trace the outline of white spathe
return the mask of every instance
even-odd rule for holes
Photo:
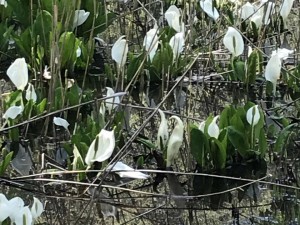
[[[157,137],[157,147],[160,149],[162,145],[164,149],[166,145],[169,138],[168,127],[167,121],[164,112],[162,110],[158,109],[159,115],[160,113],[161,121],[161,122],[159,126]],[[162,144],[161,142],[162,139]],[[162,148],[161,150],[163,150]]]
[[[28,82],[28,67],[26,63],[25,58],[18,58],[11,64],[7,71],[7,74],[10,79],[14,85],[15,85],[18,90],[22,90],[23,91]]]
[[[166,166],[169,167],[171,166],[177,156],[179,152],[179,150],[183,142],[184,126],[184,125],[181,119],[177,116],[173,116],[169,118],[171,119],[175,119],[176,120],[176,124],[171,134],[168,142],[167,151],[167,159]]]
[[[37,100],[37,94],[36,94],[34,86],[30,83],[28,83],[28,88],[27,86],[25,97],[27,101],[32,100],[34,101],[32,102],[36,102]]]
[[[118,162],[114,164],[116,165],[112,165],[108,166],[106,170],[109,171],[116,172],[119,176],[123,178],[123,177],[137,179],[145,179],[149,178],[149,175],[143,173],[138,171],[136,171],[132,168],[122,162]]]
[[[250,19],[253,14],[254,16],[254,14],[256,10],[255,6],[254,6],[249,2],[248,2],[242,6],[240,10],[240,16],[243,20]]]
[[[158,47],[159,39],[157,34],[158,30],[154,28],[148,31],[145,37],[143,42],[143,46],[144,46],[146,51],[148,52],[151,63],[156,53]]]
[[[12,222],[16,223],[14,224],[17,225],[31,225],[33,221],[31,212],[30,211],[28,206],[26,206],[22,208],[15,216],[16,217],[11,218]]]
[[[45,66],[43,74],[43,77],[48,80],[52,79],[51,78],[51,75],[49,71],[48,72],[48,67],[46,64]]]
[[[87,19],[90,14],[90,12],[86,12],[85,10],[75,10],[74,18],[73,23],[73,29],[77,27],[78,26],[82,25]]]
[[[283,0],[283,2],[280,9],[280,14],[282,17],[284,21],[286,21],[291,10],[294,2],[294,0]]]
[[[281,69],[281,61],[278,54],[273,54],[267,64],[265,71],[265,76],[266,80],[270,81],[273,85],[273,92],[275,95],[276,89],[276,85],[277,81],[280,77]]]
[[[4,5],[2,6],[7,7],[7,1],[5,0],[0,0],[0,5]]]
[[[246,118],[248,123],[252,126],[254,126],[258,123],[260,119],[260,115],[258,107],[258,105],[255,105],[248,109],[248,110],[246,114]]]
[[[0,216],[0,223],[4,221],[5,219],[9,217],[11,213],[11,209],[8,205],[8,201],[6,197],[6,196],[1,193],[0,194],[0,213],[1,211]]]
[[[295,51],[284,48],[278,48],[277,50],[273,51],[272,50],[272,55],[273,55],[277,54],[281,61],[282,60],[286,60],[288,58],[289,54],[291,54]]]
[[[228,29],[223,39],[223,42],[226,48],[231,52],[234,57],[242,54],[244,50],[244,42],[242,37],[240,33],[236,29],[232,27],[228,27]]]
[[[220,130],[216,122],[219,117],[220,116],[215,116],[210,124],[209,123],[208,129],[207,131],[209,136],[218,139],[220,132]]]
[[[35,220],[43,213],[44,209],[43,205],[40,201],[40,200],[34,197],[33,196],[34,201],[32,207],[31,206],[31,211],[32,219]]]
[[[216,8],[214,7],[213,6],[213,1],[211,0],[200,0],[200,6],[205,13],[210,17],[216,21],[219,17],[219,14]]]
[[[125,38],[125,36],[121,36],[115,43],[112,48],[111,52],[112,58],[117,64],[119,68],[123,68],[126,62],[127,58],[128,48],[128,44]]]
[[[21,106],[13,106],[9,107],[6,111],[3,116],[3,118],[7,119],[6,120],[10,118],[10,119],[14,119],[20,114],[23,112],[23,107]]]
[[[93,141],[90,146],[87,153],[85,160],[86,163],[89,167],[94,161],[102,162],[108,159],[112,154],[115,147],[115,138],[114,131],[109,131],[102,129],[100,132]]]
[[[109,98],[105,100],[105,105],[110,114],[113,109],[117,107],[120,102],[120,98],[118,97],[111,97],[113,98]],[[107,91],[106,96],[107,97],[113,96],[115,93],[113,89],[109,87],[106,87]]]
[[[54,117],[53,119],[53,123],[58,126],[62,126],[63,127],[67,130],[68,130],[68,126],[70,125],[67,120],[64,119],[59,117]]]
[[[199,124],[198,129],[204,133],[205,129],[205,125],[206,121],[203,121]]]
[[[173,58],[174,60],[177,59],[182,52],[184,48],[185,41],[184,36],[184,34],[180,32],[180,33],[175,34],[170,40],[169,43],[170,47],[171,46],[173,53]]]
[[[176,32],[183,32],[184,34],[184,24],[181,20],[181,13],[179,9],[174,5],[171,5],[165,13],[164,15],[167,21],[169,26],[173,28]]]
[[[8,201],[8,206],[11,210],[10,209],[10,214],[9,216],[12,222],[15,222],[17,224],[19,222],[20,214],[23,213],[24,203],[24,201],[19,197],[15,197]]]

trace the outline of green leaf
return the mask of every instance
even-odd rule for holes
[[[144,57],[145,57],[144,54],[139,54],[141,55],[131,57],[130,62],[128,66],[127,73],[127,81],[130,81],[134,76],[141,64]],[[143,71],[142,69],[139,71]]]
[[[258,143],[258,145],[261,158],[262,156],[263,158],[266,152],[268,147],[266,137],[265,132],[263,128],[261,128]]]
[[[77,57],[76,55],[76,51],[78,47],[78,42],[73,32],[65,32],[60,36],[59,43],[59,47],[61,51],[61,64],[63,68],[72,69],[76,62]]]
[[[257,50],[254,50],[250,55],[248,59],[247,60],[247,78],[248,84],[252,84],[255,83],[256,76],[256,72],[257,68],[258,60]]]
[[[80,96],[81,94],[79,90],[81,89],[79,87],[76,82],[68,91],[66,94],[67,98],[71,107],[72,106],[79,104]]]
[[[199,166],[203,167],[205,164],[206,156],[205,158],[206,152],[204,146],[205,146],[205,142],[207,142],[207,139],[203,132],[198,129],[193,128],[190,132],[190,142],[191,152],[195,159],[199,165]]]
[[[276,141],[274,149],[275,152],[282,153],[285,148],[292,133],[294,133],[293,130],[293,128],[297,125],[295,124],[290,124],[290,125],[281,130]]]
[[[35,106],[36,110],[36,114],[38,115],[42,114],[45,110],[47,102],[47,100],[45,97],[39,104]]]
[[[13,151],[9,152],[9,153],[5,155],[4,159],[0,164],[0,176],[3,176],[5,172],[11,161],[13,155]]]
[[[236,58],[233,62],[233,68],[235,75],[240,81],[245,82],[246,80],[245,68],[245,64],[244,62],[237,59]]]
[[[225,168],[227,154],[226,153],[226,149],[220,141],[214,138],[213,141],[216,145],[215,146],[214,152],[215,150],[215,156],[212,158],[215,158],[215,165],[218,169],[222,169]]]
[[[249,146],[248,138],[244,136],[244,134],[236,129],[232,126],[230,126],[227,128],[228,136],[229,140],[243,158],[246,158],[248,154]]]

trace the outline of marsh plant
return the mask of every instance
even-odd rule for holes
[[[233,170],[237,165],[252,168],[250,164],[271,162],[275,156],[284,161],[298,142],[299,88],[300,69],[298,61],[299,41],[299,6],[292,0],[268,1],[197,0],[191,1],[173,1],[133,0],[123,1],[87,0],[83,1],[47,0],[30,1],[9,0],[0,2],[0,61],[6,73],[0,76],[12,87],[1,93],[1,142],[0,175],[10,187],[6,190],[13,197],[19,188],[26,194],[40,193],[41,198],[52,203],[44,206],[35,196],[31,210],[19,196],[7,200],[6,195],[0,193],[0,223],[31,224],[39,221],[51,224],[76,224],[82,221],[88,224],[103,223],[107,220],[129,222],[137,218],[132,213],[151,221],[143,209],[145,205],[157,207],[156,203],[132,199],[146,195],[155,196],[167,204],[167,199],[175,202],[175,208],[191,210],[186,200],[201,199],[203,194],[213,195],[213,187],[241,190],[236,183],[224,182],[217,185],[209,182],[207,178],[199,179],[201,171],[214,176],[234,176],[246,179],[266,179],[266,172],[259,173],[255,168],[240,174],[235,174]],[[154,224],[167,220],[171,224],[196,221],[201,212],[178,210],[180,215],[159,219]],[[55,144],[55,149],[43,149],[44,140],[51,140],[49,144]],[[136,201],[136,211],[122,210]],[[29,167],[28,172],[18,169],[21,164]],[[38,147],[33,145],[33,139],[42,140]],[[15,212],[10,211],[11,206],[19,208]],[[213,196],[206,205],[212,206]],[[219,200],[217,205],[222,205],[225,200]],[[69,202],[68,208],[61,201]]]

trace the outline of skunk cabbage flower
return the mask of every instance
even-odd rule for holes
[[[144,46],[146,51],[149,52],[149,56],[151,63],[153,59],[157,50],[158,46],[159,39],[157,33],[157,29],[153,28],[148,31],[144,39],[143,46]]]
[[[7,7],[7,1],[5,0],[0,0],[0,5],[4,5],[2,6]]]
[[[160,113],[161,121],[161,122],[159,126],[157,138],[157,144],[158,148],[161,148],[161,146],[165,147],[169,138],[168,127],[167,121],[164,112],[162,110],[158,109],[159,115]],[[161,150],[163,150],[162,148]]]
[[[213,1],[211,0],[200,0],[200,6],[205,13],[210,17],[216,21],[219,17],[219,14],[216,8],[214,7],[213,6]]]
[[[254,126],[258,123],[260,119],[260,115],[258,107],[258,105],[255,105],[248,109],[248,110],[246,114],[246,118],[248,123],[252,126]]]
[[[3,118],[7,119],[6,120],[10,118],[11,119],[15,119],[17,116],[23,112],[23,107],[21,106],[11,106],[11,107],[7,109],[3,116]]]
[[[255,7],[250,3],[248,2],[242,6],[240,10],[240,15],[243,20],[249,19],[253,14],[254,16],[254,14],[256,10]]]
[[[0,213],[1,211],[0,216],[0,223],[2,223],[5,219],[9,217],[11,213],[11,209],[8,205],[9,203],[6,197],[6,196],[1,193],[0,194]]]
[[[34,200],[33,204],[31,208],[32,219],[35,220],[41,215],[44,210],[43,205],[40,201],[40,200],[34,197],[33,196]]]
[[[68,126],[70,125],[66,120],[59,117],[54,117],[53,119],[53,123],[58,126],[62,126],[63,127],[67,130],[68,130]]]
[[[28,83],[28,86],[26,90],[26,93],[25,97],[27,101],[32,100],[34,101],[32,102],[36,102],[37,101],[37,97],[34,87],[31,83]]]
[[[291,54],[295,51],[284,48],[278,48],[277,50],[273,51],[272,50],[272,55],[277,54],[281,61],[282,60],[286,60],[288,58],[289,54]]]
[[[124,40],[124,37],[126,36],[121,36],[115,43],[112,48],[111,52],[112,58],[117,64],[119,68],[123,68],[126,62],[127,58],[128,48],[128,44],[125,38]]]
[[[23,91],[28,82],[28,68],[26,63],[25,58],[18,58],[11,64],[7,71],[7,74],[10,79],[14,85],[15,85],[18,90],[22,90]]]
[[[215,116],[210,124],[209,123],[208,129],[207,131],[209,136],[218,139],[219,133],[220,135],[220,130],[216,122],[219,117],[220,116]]]
[[[232,27],[228,27],[227,33],[225,35],[223,39],[223,42],[226,48],[231,52],[234,57],[242,54],[244,50],[244,43],[243,39],[241,35],[236,29]]]
[[[184,46],[184,42],[185,42],[184,38],[184,34],[182,33],[178,33],[176,34],[170,39],[169,44],[171,47],[173,51],[173,59],[175,60],[180,54],[183,50]]]
[[[115,97],[113,98],[109,98],[105,100],[105,105],[109,112],[109,115],[113,109],[117,107],[120,102],[120,98],[119,97]],[[115,94],[114,90],[112,88],[108,87],[106,87],[107,90],[106,97],[109,97]]]
[[[180,11],[175,5],[171,5],[165,13],[165,17],[167,21],[169,26],[173,28],[176,32],[183,32],[184,34],[184,24],[185,23],[181,22],[181,15]]]
[[[43,76],[45,79],[50,80],[51,79],[51,75],[49,71],[48,70],[48,66],[46,65],[44,69]]]
[[[205,125],[206,121],[203,121],[199,124],[198,129],[201,130],[204,134],[205,129]]]
[[[75,13],[73,23],[73,29],[77,27],[78,26],[82,25],[87,19],[90,14],[90,12],[85,12],[85,10],[75,10]]]
[[[292,8],[294,0],[283,0],[283,2],[280,9],[280,14],[282,17],[284,22],[285,21],[286,21],[289,14]]]
[[[126,177],[126,178],[141,179],[146,179],[150,176],[141,172],[135,171],[133,171],[135,170],[122,162],[117,162],[114,166],[112,165],[108,166],[106,170],[114,172],[116,171],[116,172],[121,178]],[[118,172],[119,171],[121,172]]]
[[[85,160],[86,163],[89,167],[94,161],[102,162],[108,159],[112,154],[115,147],[115,138],[114,131],[109,131],[102,129],[100,132],[93,141],[90,146],[87,153]]]
[[[26,224],[31,225],[33,221],[31,212],[30,211],[28,206],[24,206],[26,207],[22,207],[20,211],[17,212],[13,218],[11,218],[11,221],[15,223],[17,225],[22,225]]]
[[[176,120],[176,124],[172,132],[168,142],[167,151],[167,159],[166,166],[169,167],[170,167],[174,160],[177,156],[179,152],[179,148],[180,148],[183,142],[184,126],[182,120],[177,116],[173,116],[169,118],[171,119],[175,119]]]

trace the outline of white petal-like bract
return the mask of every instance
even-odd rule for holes
[[[210,17],[216,21],[219,17],[219,14],[216,8],[214,7],[213,6],[213,1],[211,0],[200,0],[200,6],[205,13]]]
[[[162,145],[164,149],[165,148],[168,140],[169,139],[168,126],[166,118],[164,112],[162,110],[158,109],[159,115],[160,113],[161,121],[161,122],[159,126],[157,137],[157,147],[160,149]],[[161,142],[162,139],[162,144]],[[162,148],[161,150],[163,150]]]
[[[283,0],[283,2],[280,9],[280,14],[285,22],[286,19],[287,21],[288,15],[289,15],[293,5],[294,1],[295,0]]]
[[[9,119],[14,119],[20,114],[23,112],[23,107],[21,106],[11,106],[11,107],[7,109],[3,116],[3,118],[7,119],[11,118]]]
[[[220,116],[215,116],[210,124],[209,123],[208,129],[207,131],[209,136],[218,139],[220,132],[220,130],[216,122],[219,117]]]
[[[146,51],[150,53],[148,53],[149,55],[150,61],[152,61],[158,47],[159,38],[158,37],[157,32],[158,30],[154,28],[148,31],[144,39],[143,46],[144,46]]]
[[[173,51],[173,58],[174,60],[179,57],[180,54],[183,50],[185,42],[184,35],[183,33],[178,33],[176,34],[170,39],[169,44],[171,47]]]
[[[82,25],[87,19],[90,14],[90,12],[86,12],[85,10],[75,10],[74,18],[73,23],[73,29],[77,27],[78,26]]]
[[[30,83],[28,83],[28,86],[26,90],[26,94],[25,97],[27,101],[32,100],[34,101],[32,102],[36,102],[37,100],[37,95],[35,91],[34,86]]]
[[[146,179],[150,176],[148,175],[138,171],[133,171],[135,170],[122,162],[116,162],[114,166],[112,165],[108,166],[106,170],[110,171],[115,172],[121,177],[131,178],[136,179]],[[117,172],[117,171],[121,171],[119,172]]]
[[[173,116],[169,118],[171,119],[175,119],[176,120],[176,124],[171,134],[168,142],[167,151],[167,159],[166,166],[169,168],[174,161],[174,160],[177,156],[179,152],[179,150],[183,142],[184,129],[184,125],[181,119],[177,116]]]
[[[243,20],[250,19],[251,16],[254,15],[254,14],[256,10],[254,6],[249,2],[248,2],[242,6],[240,10],[240,15]]]
[[[117,107],[120,102],[120,98],[118,97],[111,97],[113,98],[109,98],[105,100],[105,105],[110,114],[113,109]],[[106,96],[107,97],[113,96],[115,93],[113,89],[109,87],[106,87],[107,91]]]
[[[227,33],[225,35],[223,39],[223,42],[226,48],[231,52],[233,56],[238,56],[242,54],[244,50],[244,43],[243,39],[241,35],[236,29],[232,27],[228,27]]]
[[[34,201],[32,206],[31,209],[32,219],[35,220],[41,215],[44,210],[43,204],[40,201],[40,200],[34,197]]]
[[[64,119],[59,117],[55,117],[54,116],[53,121],[55,125],[64,127],[67,131],[68,130],[68,126],[71,125]]]
[[[167,21],[169,26],[173,28],[176,32],[180,32],[184,33],[184,24],[181,20],[181,13],[179,9],[174,5],[171,5],[165,13],[164,15]]]
[[[108,159],[112,154],[115,147],[115,138],[114,131],[109,131],[102,129],[100,132],[93,141],[90,146],[87,153],[85,160],[86,164],[89,166],[95,161],[102,162]]]
[[[117,63],[118,67],[123,68],[126,62],[127,58],[128,48],[128,44],[125,38],[124,40],[124,37],[126,36],[121,36],[115,43],[113,46],[111,51],[112,59]]]
[[[255,126],[259,121],[260,117],[259,108],[258,110],[258,105],[255,105],[248,109],[248,110],[246,114],[246,118],[248,123],[253,126]]]
[[[23,91],[28,82],[28,67],[26,63],[25,58],[18,58],[11,64],[7,71],[7,74],[10,79],[14,85],[15,85],[18,90],[22,90]]]

